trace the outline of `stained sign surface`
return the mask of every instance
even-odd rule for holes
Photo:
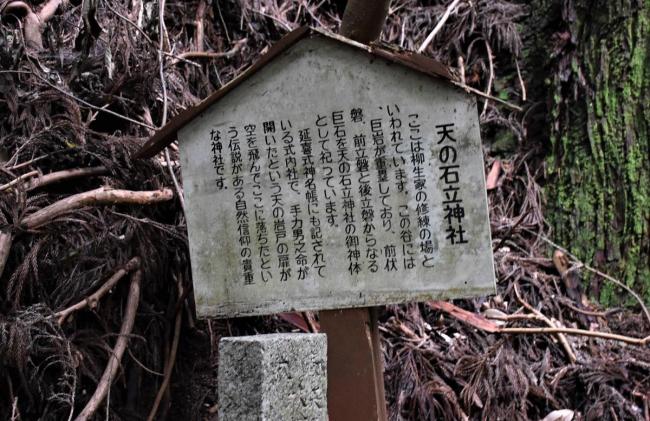
[[[195,296],[199,315],[224,317],[292,311],[355,307],[440,298],[462,297],[494,293],[495,285],[476,99],[444,81],[323,37],[310,37],[295,44],[239,85],[179,131]]]

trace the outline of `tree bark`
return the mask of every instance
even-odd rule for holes
[[[561,15],[561,25],[552,37],[548,53],[554,57],[551,70],[550,87],[551,152],[547,164],[547,208],[545,215],[553,227],[555,239],[584,261],[607,272],[642,293],[646,302],[650,302],[650,2],[641,0],[566,0],[544,1],[535,2],[555,6]],[[592,287],[603,303],[610,304],[620,300],[614,286],[606,283],[601,285],[593,278]]]

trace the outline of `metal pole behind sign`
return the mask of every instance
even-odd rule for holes
[[[320,315],[321,329],[327,334],[328,352],[328,412],[330,421],[345,421],[378,420],[383,421],[387,419],[383,374],[382,354],[379,339],[377,319],[377,308],[353,308],[353,309],[321,311]]]
[[[320,311],[321,328],[328,336],[328,410],[330,421],[386,421],[387,416],[383,375],[383,362],[377,322],[378,308],[355,308],[351,309]],[[341,27],[341,35],[353,40],[366,44],[379,39],[388,11],[390,0],[348,0]]]

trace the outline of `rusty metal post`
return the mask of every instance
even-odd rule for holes
[[[328,352],[328,411],[330,421],[383,421],[387,419],[386,405],[383,378],[383,363],[376,316],[378,312],[376,308],[356,308],[352,309],[320,311],[321,330],[327,334]]]
[[[328,337],[328,413],[331,421],[386,421],[387,417],[383,373],[383,362],[377,320],[378,308],[354,308],[352,309],[321,311],[320,316],[321,327]],[[348,0],[341,27],[341,35],[356,41],[367,44],[379,38],[387,15],[390,0]]]
[[[366,44],[379,39],[388,12],[390,0],[348,0],[341,25],[341,35],[353,40]]]

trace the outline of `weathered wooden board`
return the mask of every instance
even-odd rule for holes
[[[495,286],[480,135],[475,99],[441,79],[437,79],[321,36],[301,40],[257,72],[179,131],[192,267],[198,315],[228,317],[296,310],[344,308],[494,293]]]

